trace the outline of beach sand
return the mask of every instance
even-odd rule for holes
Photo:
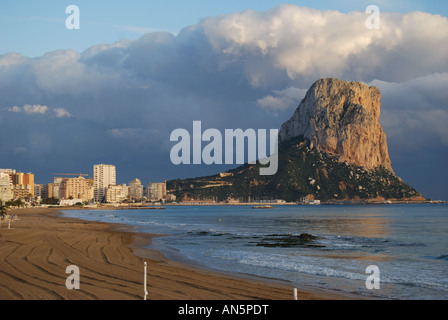
[[[142,248],[149,245],[154,235],[136,233],[129,227],[60,217],[56,209],[39,209],[14,210],[8,213],[18,215],[19,221],[12,222],[10,230],[4,222],[0,230],[0,300],[143,300],[143,269],[144,261],[148,262],[148,299],[157,300],[292,300],[293,287],[285,284],[224,274],[198,268],[170,260],[156,250]],[[299,300],[346,299],[357,299],[348,295],[312,289],[299,289]],[[77,265],[80,270],[80,290],[67,290],[65,283],[70,274],[64,273],[69,265]]]

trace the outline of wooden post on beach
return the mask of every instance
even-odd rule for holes
[[[147,290],[147,262],[144,262],[144,300],[147,300],[148,291]]]
[[[296,288],[294,288],[293,293],[294,299],[293,300],[297,301],[298,299],[298,289]]]

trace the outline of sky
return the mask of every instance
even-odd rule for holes
[[[448,200],[448,171],[446,167],[448,140],[448,5],[447,1],[293,1],[281,4],[277,1],[178,1],[103,1],[61,0],[25,1],[1,0],[0,8],[0,167],[35,173],[37,183],[50,183],[54,173],[92,173],[94,163],[116,164],[118,183],[128,183],[138,177],[143,183],[213,174],[229,168],[225,166],[173,166],[170,161],[170,133],[179,127],[192,131],[192,121],[201,120],[204,128],[251,128],[275,129],[290,118],[311,85],[320,78],[332,77],[376,85],[382,92],[382,114],[380,119],[388,138],[389,151],[395,172],[405,181],[429,198]],[[364,21],[370,16],[364,11],[372,3],[380,9],[380,30],[368,30]],[[80,9],[80,29],[66,29],[66,7],[74,4]]]

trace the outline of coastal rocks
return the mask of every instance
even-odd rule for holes
[[[379,121],[381,104],[381,95],[379,89],[359,82],[349,82],[330,78],[319,80],[313,84],[290,120],[282,125],[279,135],[280,143],[298,137],[308,139],[310,143],[310,149],[315,149],[333,155],[339,156],[339,161],[370,169],[382,166],[393,172],[387,146],[386,136]]]
[[[299,246],[304,247],[325,247],[322,245],[315,242],[321,238],[311,234],[303,233],[299,235],[281,234],[274,234],[266,236],[256,243],[256,246],[267,247],[295,247]]]

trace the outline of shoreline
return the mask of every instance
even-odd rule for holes
[[[448,201],[440,200],[433,200],[431,201],[395,201],[387,203],[383,202],[371,202],[367,201],[353,202],[323,202],[319,204],[286,203],[276,203],[272,202],[264,203],[260,203],[256,202],[252,203],[230,203],[232,204],[224,203],[193,203],[189,204],[185,203],[168,203],[159,205],[155,205],[146,203],[136,203],[132,206],[121,204],[117,205],[113,204],[103,204],[99,206],[95,205],[71,206],[63,206],[53,205],[37,207],[39,209],[74,210],[163,210],[167,207],[190,207],[217,206],[221,207],[230,206],[295,206],[303,207],[330,206],[372,206],[379,205],[377,206],[390,205],[406,205],[429,204],[436,205],[447,204]],[[256,210],[260,208],[252,208]],[[18,211],[22,209],[14,209]]]
[[[19,216],[19,221],[14,222],[9,230],[3,226],[0,230],[0,267],[2,271],[2,280],[0,284],[0,300],[143,300],[143,262],[148,261],[148,288],[150,300],[293,300],[293,286],[276,279],[265,279],[251,275],[231,274],[200,267],[169,259],[160,251],[148,247],[157,235],[136,232],[132,227],[120,224],[88,221],[60,216],[62,209],[51,209],[33,208],[12,211]],[[329,291],[323,289],[303,287],[299,289],[299,300],[354,300],[371,298],[348,293]],[[80,290],[69,290],[64,286],[68,275],[65,271],[68,265],[77,265],[80,270]]]

